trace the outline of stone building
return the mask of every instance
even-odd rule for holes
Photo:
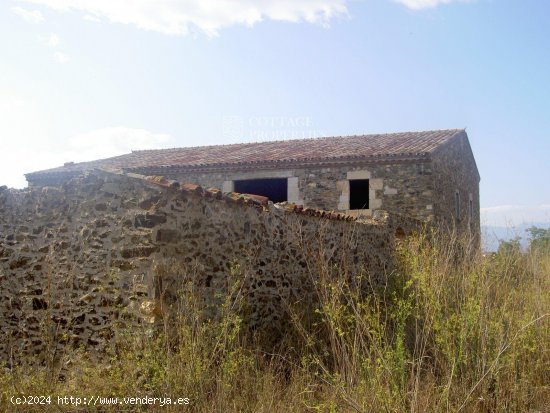
[[[310,139],[137,151],[121,156],[84,163],[67,163],[62,167],[26,174],[30,186],[57,186],[88,170],[105,168],[146,175],[157,175],[180,181],[196,183],[203,186],[220,188],[224,192],[252,193],[266,196],[275,202],[287,201],[310,208],[338,211],[357,216],[370,216],[377,210],[399,213],[425,221],[431,221],[442,227],[479,234],[479,174],[465,129],[444,130]]]
[[[27,174],[30,187],[19,191],[0,186],[0,326],[5,333],[0,338],[0,359],[10,365],[26,355],[62,355],[69,347],[108,350],[120,328],[140,328],[163,319],[174,308],[185,306],[188,288],[209,317],[214,315],[236,279],[242,279],[242,291],[247,303],[247,323],[252,329],[265,331],[274,337],[287,330],[289,309],[298,308],[307,312],[315,302],[315,285],[323,276],[344,277],[357,285],[384,288],[397,267],[394,253],[403,234],[412,233],[429,221],[476,236],[479,232],[479,176],[465,130],[439,131],[314,139],[144,151]]]

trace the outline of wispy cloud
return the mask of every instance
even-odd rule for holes
[[[169,146],[174,145],[174,140],[170,135],[166,134],[153,133],[147,130],[119,126],[99,129],[70,138],[67,143],[68,150],[65,155],[72,157],[66,161],[80,161],[93,160],[128,153],[133,150],[152,149],[156,149]]]
[[[220,29],[236,25],[252,26],[264,20],[273,20],[291,22],[304,22],[326,25],[337,16],[347,15],[346,0],[179,0],[133,1],[113,0],[23,0],[31,3],[43,5],[59,11],[75,10],[85,13],[85,18],[104,18],[113,23],[131,24],[139,28],[171,35],[184,35],[192,31],[201,31],[210,36],[217,35]]]
[[[39,10],[30,10],[20,7],[13,7],[11,10],[16,14],[23,18],[27,22],[36,24],[40,23],[44,21],[44,18],[42,14]]]
[[[83,16],[84,20],[90,21],[96,23],[102,22],[101,21],[101,19],[96,16],[89,14],[87,14]]]
[[[404,5],[410,9],[415,10],[425,9],[429,8],[433,8],[443,4],[448,4],[457,1],[455,0],[393,0]],[[458,0],[459,1],[469,1],[467,0]]]
[[[54,52],[53,55],[54,59],[60,63],[66,63],[70,60],[68,56],[65,53],[57,51],[58,52]]]
[[[59,45],[61,41],[58,35],[52,33],[48,36],[47,41],[47,45],[50,47],[54,48],[58,46],[60,46]]]
[[[58,35],[54,33],[50,33],[49,35],[43,35],[39,36],[39,40],[43,45],[49,47],[47,48],[53,49],[51,55],[56,62],[62,63],[66,63],[70,60],[68,55],[60,50],[59,51],[59,47],[61,43],[61,39]]]
[[[22,187],[26,184],[24,173],[60,166],[67,162],[77,162],[90,161],[125,154],[133,150],[152,149],[177,146],[171,135],[123,126],[111,127],[98,129],[71,137],[59,143],[54,147],[51,143],[55,140],[47,134],[46,119],[40,115],[40,110],[30,101],[26,101],[16,96],[5,96],[0,93],[0,118],[7,120],[0,123],[0,136],[17,136],[17,139],[8,139],[3,143],[5,151],[11,155],[5,158],[0,164],[0,185],[7,185],[11,187]]]

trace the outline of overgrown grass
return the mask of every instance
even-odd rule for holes
[[[161,331],[118,332],[116,350],[108,361],[99,363],[88,360],[85,353],[70,355],[62,381],[57,368],[14,368],[0,373],[1,408],[7,411],[76,412],[74,407],[57,405],[56,396],[159,397],[188,397],[191,403],[185,406],[125,407],[124,411],[195,412],[550,412],[550,252],[538,249],[525,253],[514,251],[488,256],[477,253],[465,253],[458,243],[417,236],[404,241],[397,252],[400,265],[387,286],[365,291],[369,274],[357,274],[351,279],[341,276],[342,269],[318,257],[311,257],[316,266],[309,267],[318,301],[309,311],[289,308],[288,335],[273,349],[268,350],[244,331],[246,298],[241,291],[241,279],[236,275],[234,285],[220,300],[220,317],[204,322],[192,279],[182,289],[177,316],[166,317]],[[52,395],[52,406],[11,406],[6,401],[12,395]],[[118,412],[122,408],[80,406],[78,411]]]

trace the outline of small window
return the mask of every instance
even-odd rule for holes
[[[268,178],[266,179],[261,179],[239,180],[234,181],[234,191],[241,193],[260,195],[268,197],[274,203],[287,201],[287,195],[288,189],[287,178]]]
[[[369,209],[369,179],[360,179],[356,180],[349,180],[350,190],[350,210],[363,209]]]
[[[473,218],[473,197],[471,193],[469,195],[469,217],[471,221]]]
[[[460,194],[458,190],[456,190],[455,193],[455,213],[456,219],[460,219]]]

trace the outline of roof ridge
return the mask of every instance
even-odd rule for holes
[[[291,142],[295,142],[316,141],[330,139],[339,139],[365,137],[384,136],[397,135],[416,134],[440,132],[464,132],[466,128],[450,128],[448,129],[416,130],[403,131],[397,132],[376,133],[345,135],[335,135],[295,139],[284,139],[260,141],[246,142],[219,144],[188,146],[183,146],[167,148],[134,150],[131,150],[131,153],[141,153],[167,151],[182,149],[203,148],[201,149],[237,146],[242,146],[260,144],[273,144]]]
[[[99,166],[120,168],[127,170],[150,170],[168,167],[195,168],[210,168],[216,166],[234,168],[240,165],[247,168],[251,165],[262,164],[270,167],[274,165],[288,165],[292,163],[302,163],[312,165],[317,161],[319,165],[334,162],[354,162],[360,159],[379,161],[385,159],[391,162],[426,157],[439,147],[455,137],[465,133],[465,129],[437,129],[439,130],[395,132],[372,134],[329,136],[299,139],[273,140],[215,145],[197,146],[141,150],[102,159],[65,164],[59,167],[27,173],[27,180],[39,180],[40,176],[52,174],[73,174]]]

